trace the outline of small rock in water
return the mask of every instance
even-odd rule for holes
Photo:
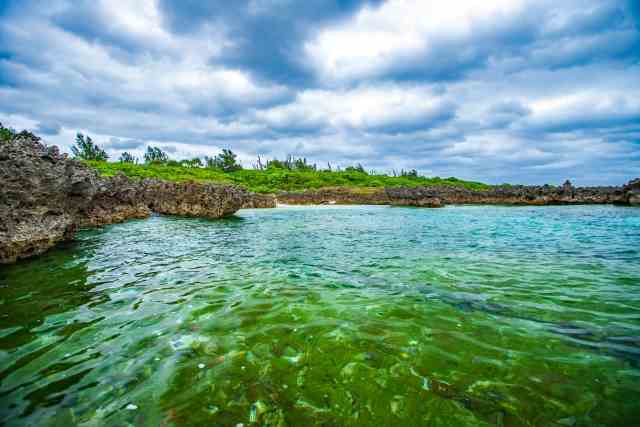
[[[127,410],[131,410],[131,411],[139,409],[138,408],[138,406],[134,404],[128,404],[126,407]]]

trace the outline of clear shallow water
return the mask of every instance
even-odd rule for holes
[[[489,425],[632,425],[640,415],[640,209],[616,207],[454,207],[427,209],[352,206],[240,211],[235,218],[219,221],[158,217],[80,233],[78,240],[34,260],[0,268],[0,424],[56,426],[142,426],[238,425],[302,426]]]

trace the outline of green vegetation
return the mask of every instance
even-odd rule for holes
[[[9,141],[16,135],[16,131],[12,128],[5,128],[0,122],[0,141]]]
[[[105,176],[114,175],[120,172],[132,178],[155,178],[172,181],[206,181],[238,184],[258,193],[271,193],[281,191],[299,191],[332,187],[348,187],[364,191],[368,188],[383,187],[408,187],[438,185],[453,185],[473,189],[481,189],[489,187],[483,183],[464,181],[454,178],[430,178],[418,176],[415,171],[401,172],[399,176],[390,176],[382,174],[372,174],[365,172],[362,166],[351,167],[344,170],[319,170],[314,166],[308,165],[305,160],[293,159],[293,162],[276,160],[271,161],[265,166],[259,162],[255,169],[242,169],[236,164],[227,172],[223,168],[232,164],[228,162],[218,163],[207,159],[204,163],[205,167],[198,166],[193,160],[179,162],[173,161],[159,162],[155,161],[144,164],[137,164],[124,162],[118,163],[99,161],[87,162]],[[295,165],[297,161],[300,167],[287,167],[288,162]]]
[[[77,133],[75,143],[71,148],[72,153],[75,158],[88,161],[106,161],[108,158],[107,152],[94,143],[90,136],[85,137],[82,133]]]
[[[259,156],[252,169],[245,169],[238,163],[236,154],[226,148],[216,156],[177,161],[171,159],[161,148],[148,146],[144,158],[144,164],[139,164],[138,159],[128,152],[123,152],[117,162],[107,162],[108,156],[104,149],[95,144],[91,137],[78,133],[72,151],[74,157],[84,161],[105,176],[111,176],[121,173],[133,178],[154,178],[172,181],[189,181],[230,183],[240,185],[252,191],[260,193],[273,193],[281,191],[301,191],[309,189],[332,188],[340,187],[362,192],[368,192],[380,187],[408,187],[442,185],[451,185],[464,187],[470,189],[484,189],[489,186],[483,183],[460,180],[456,178],[422,177],[415,170],[394,172],[394,176],[378,174],[373,171],[367,172],[361,164],[347,167],[343,170],[328,163],[327,169],[319,169],[316,164],[309,164],[306,158],[296,158],[290,155],[284,160],[273,159],[263,163]],[[15,136],[24,135],[39,139],[29,132],[23,131],[18,134],[11,128],[5,128],[0,122],[0,141],[9,140]]]

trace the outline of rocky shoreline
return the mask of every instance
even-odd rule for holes
[[[10,263],[42,253],[61,241],[71,239],[78,228],[95,227],[136,218],[146,218],[153,212],[165,214],[212,218],[220,218],[235,213],[249,197],[247,190],[235,186],[204,183],[175,183],[151,179],[133,180],[121,175],[113,177],[100,177],[95,170],[60,153],[56,146],[46,147],[34,135],[22,134],[12,140],[0,143],[0,180],[3,184],[0,190],[0,263]]]
[[[275,197],[278,203],[298,205],[311,204],[362,204],[430,207],[439,207],[449,204],[489,204],[512,205],[558,205],[581,204],[607,204],[640,205],[640,180],[636,179],[622,187],[574,187],[568,181],[562,186],[495,186],[485,190],[472,190],[455,186],[445,186],[356,189],[340,188],[278,193]]]
[[[452,186],[414,187],[410,188],[328,188],[298,192],[281,192],[277,194],[254,194],[238,186],[191,182],[171,182],[153,179],[135,180],[122,175],[110,177],[99,176],[95,170],[60,153],[57,147],[43,145],[38,138],[29,133],[23,133],[10,140],[0,144],[0,264],[9,263],[43,253],[60,241],[72,239],[77,229],[95,227],[136,218],[146,218],[152,213],[209,218],[220,218],[231,215],[241,208],[275,208],[278,203],[295,205],[316,204],[365,204],[428,207],[439,207],[449,204],[499,204],[522,205],[577,204],[617,204],[640,205],[640,180],[636,179],[623,187],[595,187],[575,188],[568,181],[562,187],[544,186],[498,186],[479,191]]]

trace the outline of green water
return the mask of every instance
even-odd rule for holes
[[[318,426],[530,426],[636,426],[640,419],[640,209],[605,206],[579,207],[453,207],[430,209],[352,206],[240,211],[235,218],[219,221],[156,217],[80,233],[76,242],[56,249],[38,259],[0,268],[0,425],[57,426]]]

